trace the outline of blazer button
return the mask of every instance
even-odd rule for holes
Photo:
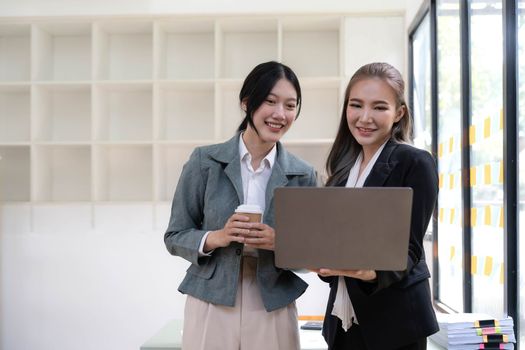
[[[236,255],[240,256],[242,252],[240,248],[237,248],[236,251]]]

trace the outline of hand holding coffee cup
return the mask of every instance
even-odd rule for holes
[[[244,216],[248,218],[250,223],[258,223],[262,222],[262,210],[259,205],[241,204],[236,208],[235,212],[236,214]],[[245,244],[244,251],[244,255],[256,255],[256,249]],[[241,233],[241,234],[245,239],[250,237],[249,231],[247,234]]]
[[[250,222],[250,218],[244,214],[234,213],[227,221],[225,225],[222,229],[210,232],[207,237],[203,249],[205,253],[207,253],[217,248],[229,246],[231,242],[245,243],[245,236],[249,234],[252,225]]]
[[[249,251],[254,248],[261,249],[274,250],[275,231],[269,226],[263,223],[262,222],[262,209],[257,205],[241,205],[236,209],[236,213],[250,218],[251,227],[248,233],[243,235],[245,238],[244,242],[245,244],[245,250]]]
[[[245,216],[249,218],[249,222],[255,223],[259,223],[262,222],[262,211],[259,205],[245,204],[241,204],[236,208],[235,213],[241,215]]]

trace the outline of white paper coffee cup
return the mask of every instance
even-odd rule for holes
[[[240,214],[246,216],[250,218],[249,222],[262,222],[262,215],[263,215],[261,207],[259,205],[247,204],[241,204],[236,208],[235,213]]]
[[[243,215],[249,217],[249,222],[262,222],[262,217],[263,215],[261,207],[259,205],[243,204],[239,205],[235,211],[235,213]],[[252,256],[257,257],[258,253],[256,249],[252,247],[245,246],[243,251],[243,255],[248,256]]]

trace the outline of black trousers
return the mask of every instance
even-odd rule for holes
[[[344,331],[339,322],[338,326],[335,343],[329,350],[368,350],[364,342],[362,334],[359,325],[353,324],[351,328],[346,332]],[[413,343],[394,349],[397,350],[426,350],[427,346],[427,337],[418,340]]]

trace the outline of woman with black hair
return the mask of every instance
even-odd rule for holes
[[[292,272],[277,268],[274,263],[273,192],[277,186],[316,186],[316,173],[311,166],[286,151],[279,141],[292,125],[299,114],[301,103],[301,90],[297,77],[289,67],[277,62],[266,62],[255,67],[246,78],[239,95],[240,106],[246,114],[235,136],[225,143],[196,148],[184,167],[174,196],[169,224],[164,240],[168,251],[192,263],[178,290],[187,295],[184,317],[183,350],[238,349],[299,349],[299,341],[295,300],[305,291],[307,284]],[[263,213],[263,223],[250,223],[245,215],[233,213],[239,204],[259,205]]]

